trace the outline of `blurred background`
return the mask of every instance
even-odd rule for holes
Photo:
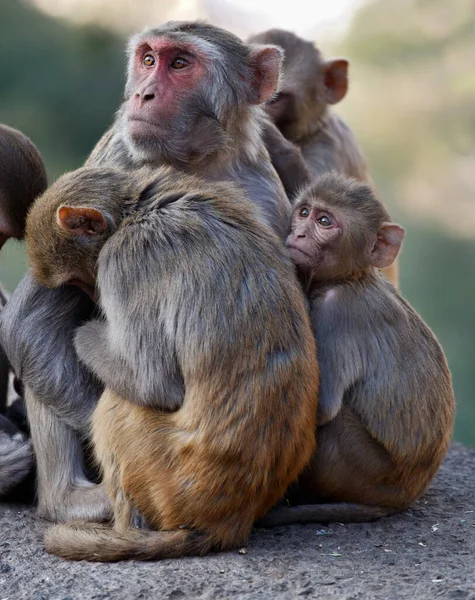
[[[64,171],[79,167],[110,123],[121,100],[124,77],[124,43],[129,33],[169,20],[203,18],[243,36],[271,27],[286,28],[316,42],[327,56],[343,55],[350,59],[350,93],[337,109],[353,127],[365,152],[382,199],[407,233],[401,261],[401,290],[437,334],[447,354],[453,375],[458,407],[455,438],[475,448],[475,0],[323,0],[311,3],[306,0],[73,0],[1,0],[0,5],[0,121],[23,130],[38,146],[46,162],[50,183]],[[10,241],[0,255],[0,280],[11,292],[26,268],[22,246]]]

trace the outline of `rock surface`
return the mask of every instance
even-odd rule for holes
[[[216,600],[231,598],[292,600],[300,597],[343,600],[402,599],[428,599],[475,600],[475,452],[453,443],[445,462],[426,495],[407,512],[372,523],[365,524],[320,526],[316,524],[301,525],[254,531],[246,553],[232,552],[211,555],[203,558],[189,558],[150,563],[126,562],[110,564],[71,563],[46,554],[42,545],[42,536],[46,523],[36,519],[32,508],[16,504],[0,503],[0,600],[101,600],[203,599]]]

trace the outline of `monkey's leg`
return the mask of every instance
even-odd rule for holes
[[[404,489],[394,477],[395,467],[387,451],[370,435],[357,416],[348,407],[343,406],[335,419],[317,429],[317,449],[310,463],[300,476],[298,481],[289,491],[291,502],[298,504],[292,507],[280,506],[271,510],[265,517],[257,522],[257,526],[268,527],[294,523],[317,522],[321,523],[336,522],[359,522],[372,521],[395,513],[407,507],[408,499]]]
[[[30,423],[32,440],[37,462],[38,494],[38,514],[52,521],[82,520],[101,521],[109,519],[111,511],[109,498],[102,485],[95,485],[88,481],[84,472],[82,449],[78,433],[62,420],[48,407],[37,399],[28,387],[25,387],[25,396]]]

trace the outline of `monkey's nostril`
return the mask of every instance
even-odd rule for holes
[[[148,93],[143,96],[143,100],[146,101],[153,100],[154,98],[154,94],[152,93]]]

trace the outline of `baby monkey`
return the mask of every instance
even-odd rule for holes
[[[227,183],[209,183],[167,168],[139,171],[136,176],[111,169],[85,168],[61,177],[34,205],[27,223],[28,254],[35,279],[52,288],[73,282],[93,295],[96,288],[105,319],[89,321],[76,332],[76,347],[79,357],[106,386],[92,418],[93,446],[113,505],[114,527],[83,523],[55,526],[46,532],[46,550],[67,558],[100,561],[167,558],[241,546],[246,542],[254,522],[271,508],[309,461],[314,451],[318,372],[315,345],[301,290],[285,248],[240,190]],[[140,514],[155,531],[134,530],[136,510]]]
[[[311,320],[317,342],[320,371],[320,386],[316,453],[290,495],[291,501],[299,503],[322,503],[311,506],[282,507],[273,511],[262,522],[263,526],[313,520],[318,522],[371,520],[405,508],[422,495],[442,462],[449,445],[454,419],[454,398],[449,370],[442,350],[434,335],[421,318],[378,271],[392,263],[398,254],[405,232],[399,225],[390,222],[389,215],[368,186],[334,173],[327,173],[302,192],[293,211],[291,230],[286,243],[309,299]]]

